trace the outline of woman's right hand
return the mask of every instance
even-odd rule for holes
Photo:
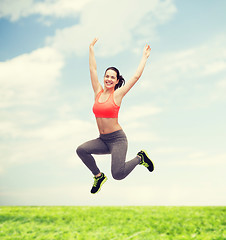
[[[94,46],[98,40],[98,38],[94,38],[90,45],[90,47],[94,47]]]

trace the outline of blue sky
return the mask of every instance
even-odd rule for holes
[[[63,0],[42,1],[26,0],[0,0],[0,157],[0,205],[225,205],[226,199],[225,189],[226,144],[226,58],[225,1],[143,0],[132,2],[128,0],[121,1],[87,0],[83,1]],[[74,152],[76,147],[85,141],[98,137],[98,131],[92,111],[93,97],[88,68],[88,47],[94,36],[99,38],[95,51],[97,62],[99,79],[102,83],[104,71],[108,66],[117,66],[126,80],[133,75],[139,63],[144,45],[150,43],[152,50],[142,77],[124,99],[120,110],[119,121],[127,135],[129,143],[128,160],[134,157],[142,147],[148,151],[155,164],[155,171],[151,174],[144,168],[139,166],[125,179],[119,182],[113,179],[110,172],[110,156],[100,156],[96,157],[100,169],[108,176],[108,180],[99,193],[93,196],[89,193],[93,182],[92,176]]]

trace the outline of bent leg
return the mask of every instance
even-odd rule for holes
[[[127,149],[128,145],[126,139],[125,141],[121,141],[116,144],[116,142],[113,146],[111,152],[112,156],[112,160],[111,169],[112,175],[114,179],[119,180],[124,179],[140,162],[140,158],[137,156],[133,159],[129,161],[125,162],[126,158]]]
[[[76,151],[78,155],[86,166],[88,167],[93,174],[94,175],[96,175],[101,172],[100,171],[96,164],[95,160],[92,155],[93,154],[109,154],[110,152],[106,144],[99,138],[93,140],[91,140],[79,146],[76,150]]]

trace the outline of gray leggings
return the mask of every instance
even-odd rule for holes
[[[125,162],[126,158],[127,148],[128,147],[127,138],[123,130],[119,130],[108,134],[100,134],[99,138],[86,142],[78,147],[76,151],[78,155],[84,163],[91,171],[93,175],[97,175],[100,171],[97,166],[95,160],[91,154],[111,154],[111,172],[114,179],[120,180],[126,177],[140,162],[140,158],[137,156],[133,159],[129,161]]]

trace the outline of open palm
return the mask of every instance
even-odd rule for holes
[[[151,47],[150,46],[146,44],[143,51],[143,55],[148,58],[150,55]]]

